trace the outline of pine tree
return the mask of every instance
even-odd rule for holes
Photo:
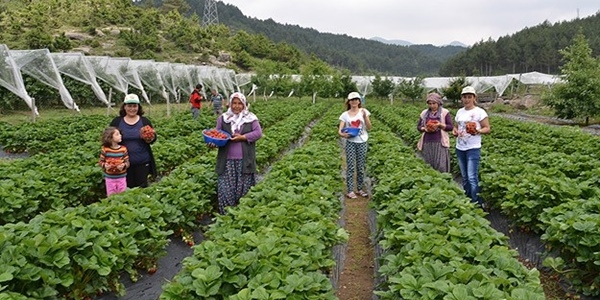
[[[592,56],[592,51],[587,40],[581,30],[573,39],[573,44],[560,51],[565,63],[561,68],[561,73],[563,82],[553,86],[549,93],[545,94],[542,99],[546,104],[554,109],[557,117],[569,119],[581,118],[585,118],[585,124],[589,124],[589,117],[600,116],[600,61]]]

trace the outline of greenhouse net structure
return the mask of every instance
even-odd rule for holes
[[[127,94],[130,87],[135,88],[149,105],[152,101],[146,90],[159,95],[166,100],[168,107],[171,98],[180,103],[181,94],[188,96],[199,82],[204,86],[204,91],[215,89],[227,96],[234,92],[252,88],[248,93],[252,93],[258,88],[251,83],[252,74],[237,74],[231,69],[202,65],[190,65],[149,60],[134,60],[129,58],[101,56],[86,56],[80,52],[64,53],[50,53],[47,49],[29,50],[11,50],[4,44],[0,44],[0,54],[5,62],[0,68],[0,85],[24,100],[31,109],[34,116],[38,114],[34,99],[28,94],[22,75],[25,74],[59,91],[61,99],[66,108],[80,110],[62,81],[61,75],[65,75],[90,86],[98,100],[110,107],[113,90]],[[509,74],[501,76],[465,77],[481,94],[493,88],[497,96],[502,96],[514,80],[526,85],[553,85],[561,80],[559,76],[533,72],[521,74]],[[427,91],[440,90],[448,86],[455,77],[432,77],[423,79],[423,85]],[[359,92],[365,96],[372,92],[373,76],[352,76],[352,80],[357,86]],[[413,77],[385,77],[396,84],[408,80],[413,80]],[[97,79],[102,80],[109,87],[109,91],[103,90]],[[296,82],[301,80],[301,75],[290,75]]]
[[[28,94],[22,74],[25,74],[53,88],[58,90],[62,101],[67,108],[79,111],[79,108],[64,84],[61,75],[67,76],[89,86],[98,100],[110,107],[114,90],[127,95],[132,87],[139,91],[140,95],[147,103],[152,104],[147,90],[159,95],[169,103],[170,98],[179,101],[181,94],[188,95],[198,82],[207,87],[216,88],[226,94],[239,90],[240,84],[236,82],[235,71],[211,66],[186,65],[177,63],[159,62],[152,60],[133,60],[129,58],[101,56],[86,56],[81,52],[61,53],[50,53],[48,49],[26,50],[11,50],[4,44],[0,44],[0,53],[4,62],[0,69],[0,85],[25,101],[35,115],[39,115],[35,104],[35,100]],[[108,91],[103,90],[98,80],[102,81],[111,89]]]
[[[24,84],[24,81],[21,74],[20,69],[12,58],[9,51],[8,47],[4,44],[0,44],[0,55],[4,63],[0,67],[0,85],[19,97],[24,100],[36,116],[38,113],[37,109],[34,105],[33,100],[28,94]]]

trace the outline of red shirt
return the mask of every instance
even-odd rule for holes
[[[192,105],[193,108],[196,108],[201,109],[201,106],[202,96],[198,91],[194,90],[191,94],[189,100]]]

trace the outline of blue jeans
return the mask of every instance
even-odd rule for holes
[[[470,149],[465,151],[456,149],[457,158],[462,178],[463,188],[467,197],[471,198],[471,202],[481,205],[483,204],[483,201],[479,194],[480,189],[479,184],[479,176],[478,172],[480,160],[480,147],[475,149]]]

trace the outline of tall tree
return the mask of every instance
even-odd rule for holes
[[[584,117],[586,126],[589,122],[589,117],[600,116],[600,61],[592,56],[592,51],[581,29],[580,32],[574,37],[572,45],[560,51],[565,63],[561,68],[561,72],[564,82],[554,85],[548,94],[544,95],[543,100],[546,104],[555,109],[555,115],[562,118],[572,119],[580,117]]]

